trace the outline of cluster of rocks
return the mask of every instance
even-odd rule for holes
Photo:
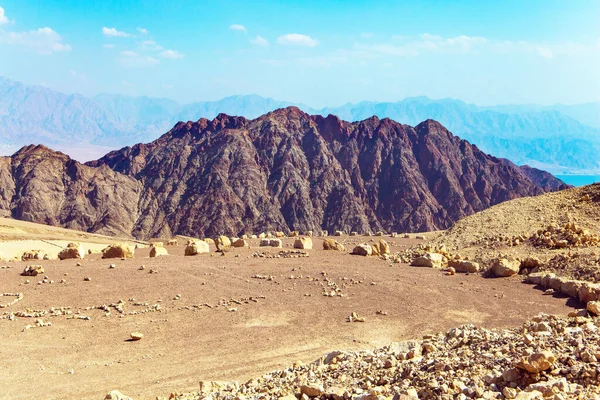
[[[0,297],[14,297],[14,299],[6,303],[0,303],[0,309],[3,308],[7,308],[15,304],[23,299],[23,293],[18,292],[20,293],[0,293]]]
[[[512,247],[520,245],[524,243],[528,238],[528,236],[523,234],[513,235],[494,234],[492,235],[487,235],[478,238],[471,243],[472,246],[479,246],[484,248],[497,249],[503,246],[507,246]]]
[[[370,244],[363,243],[355,246],[351,254],[355,255],[366,256],[382,256],[389,259],[390,247],[388,243],[384,240],[380,239],[378,243]]]
[[[282,250],[277,253],[273,254],[267,251],[261,252],[257,252],[253,253],[253,258],[294,258],[309,257],[309,253],[304,251],[298,250]]]
[[[530,242],[535,246],[540,247],[544,247],[552,249],[557,249],[571,247],[583,247],[598,246],[600,243],[600,236],[578,226],[573,222],[569,222],[562,226],[555,224],[551,225],[544,229],[539,230],[529,238]]]
[[[566,318],[541,315],[515,329],[484,329],[469,325],[454,328],[443,334],[427,335],[423,339],[396,343],[371,351],[346,352],[335,351],[310,364],[298,362],[291,366],[242,383],[234,382],[201,382],[199,392],[183,394],[173,393],[169,398],[173,400],[222,399],[362,399],[366,400],[468,399],[600,399],[600,319],[584,314]],[[353,321],[362,317],[351,315]]]
[[[542,265],[538,270],[532,272],[554,272],[564,276],[570,277],[579,280],[583,280],[593,282],[600,282],[600,257],[594,253],[589,254],[581,253],[573,253],[569,252],[556,255]]]

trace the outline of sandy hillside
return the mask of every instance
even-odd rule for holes
[[[16,258],[20,259],[21,255],[26,251],[35,250],[40,250],[51,258],[56,258],[59,251],[66,247],[69,243],[74,242],[81,243],[85,250],[99,251],[108,244],[120,241],[128,242],[133,245],[143,245],[143,242],[134,241],[130,239],[122,239],[95,234],[45,225],[28,222],[7,218],[0,218],[0,259],[9,260]]]

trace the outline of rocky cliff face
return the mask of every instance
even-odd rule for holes
[[[83,165],[58,152],[53,151],[43,146],[32,146],[22,148],[11,157],[0,157],[0,214],[18,219],[109,235],[129,236],[138,218],[138,199],[141,193],[141,184],[133,178],[113,171],[106,167],[94,168]]]
[[[128,206],[138,211],[130,233],[136,237],[168,236],[175,233],[198,236],[271,230],[290,230],[403,231],[420,231],[446,228],[460,218],[509,199],[539,194],[545,191],[511,163],[485,154],[475,147],[453,135],[437,122],[429,120],[413,127],[374,117],[355,123],[345,122],[334,116],[311,116],[294,107],[287,107],[251,120],[221,114],[211,121],[204,119],[195,122],[179,123],[170,131],[150,144],[140,144],[109,153],[102,159],[89,163],[89,167],[107,167],[139,183],[137,203]]]

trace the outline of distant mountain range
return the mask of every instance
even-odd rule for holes
[[[254,118],[279,108],[295,105],[307,113],[326,116],[332,114],[349,121],[361,121],[374,115],[380,118],[391,118],[404,124],[415,125],[427,119],[437,120],[455,134],[471,142],[487,153],[506,158],[518,164],[526,164],[558,173],[600,171],[600,102],[569,106],[505,105],[490,107],[481,107],[452,99],[432,100],[425,97],[410,98],[394,103],[363,102],[330,108],[314,109],[305,105],[270,99],[255,95],[233,96],[217,101],[198,102],[182,105],[170,99],[102,94],[91,98],[79,95],[68,95],[38,86],[30,86],[0,77],[0,144],[8,150],[32,143],[41,143],[58,148],[83,161],[105,153],[108,147],[117,147],[152,141],[171,128],[179,121],[196,121],[202,118],[214,118],[220,113]],[[96,147],[100,150],[87,153],[82,149]]]

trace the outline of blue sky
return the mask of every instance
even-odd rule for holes
[[[0,75],[30,84],[40,84],[60,91],[90,95],[104,92],[172,98],[180,102],[217,99],[234,94],[255,94],[322,107],[364,100],[391,101],[421,95],[437,98],[451,97],[482,105],[506,103],[573,104],[600,100],[600,1],[413,1],[227,1],[150,1],[0,0]]]

